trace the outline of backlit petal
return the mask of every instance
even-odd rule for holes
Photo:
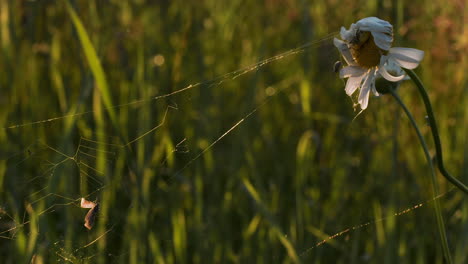
[[[342,68],[340,71],[340,78],[358,77],[366,73],[367,70],[358,66],[349,66]]]
[[[362,110],[366,109],[368,105],[368,103],[370,92],[370,86],[365,86],[367,87],[362,87],[360,91],[358,102],[360,105]]]
[[[385,66],[380,66],[378,70],[381,75],[387,80],[393,82],[397,82],[403,80],[405,78],[405,74],[398,76],[394,76],[390,74],[387,70]]]
[[[346,43],[336,38],[334,38],[334,44],[335,46],[340,52],[348,65],[356,65],[356,64]]]
[[[340,31],[340,35],[342,39],[347,41],[351,41],[356,30],[355,27],[357,26],[354,24],[352,24],[349,30],[347,30],[343,27],[341,27]]]
[[[375,44],[381,49],[385,50],[389,50],[390,49],[393,42],[393,38],[392,35],[389,35],[385,33],[380,32],[376,32],[372,31],[371,33],[374,39]]]
[[[370,31],[374,39],[375,44],[380,48],[384,50],[389,50],[393,42],[393,26],[388,22],[375,17],[369,17],[360,20],[356,24],[360,31]]]
[[[360,90],[359,99],[358,97],[358,102],[361,106],[362,111],[363,110],[367,108],[368,104],[369,97],[371,88],[371,82],[374,82],[374,74],[372,70],[367,76]]]
[[[359,20],[356,24],[361,31],[365,31],[376,32],[385,33],[391,35],[393,34],[393,26],[388,22],[375,17],[370,17]]]
[[[375,73],[373,73],[374,75],[374,81],[371,82],[371,90],[375,96],[380,96],[380,95],[376,89],[375,84],[375,79],[377,78],[378,74],[377,69],[372,71]]]
[[[424,51],[416,49],[409,48],[395,47],[396,48],[391,48],[389,51],[389,55],[393,59],[402,67],[408,69],[413,69],[417,67],[420,63],[422,60],[424,56]]]
[[[362,76],[355,77],[351,77],[348,79],[346,84],[345,91],[348,96],[350,96],[360,87],[362,80],[365,75],[360,75]]]

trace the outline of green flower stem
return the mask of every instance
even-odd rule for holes
[[[411,78],[416,85],[425,105],[429,123],[431,128],[434,142],[436,150],[436,158],[439,170],[444,177],[453,184],[461,190],[467,194],[468,194],[468,187],[461,182],[457,179],[448,173],[444,166],[443,160],[442,149],[439,135],[437,127],[436,122],[432,108],[428,95],[421,81],[414,71],[408,69],[404,69],[405,71]]]
[[[428,147],[421,132],[418,127],[415,120],[404,103],[393,89],[389,89],[390,92],[403,109],[408,117],[411,123],[415,129],[424,151],[425,156],[429,165],[431,172],[431,176],[432,188],[434,193],[434,197],[437,197],[439,194],[435,171],[430,154],[429,153]],[[436,217],[439,233],[441,239],[443,251],[446,259],[446,263],[453,263],[452,260],[449,249],[445,230],[445,226],[441,211],[441,207],[438,199],[434,199]]]

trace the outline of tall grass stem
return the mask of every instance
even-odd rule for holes
[[[444,177],[453,184],[461,190],[467,194],[468,194],[468,187],[461,182],[450,174],[445,168],[443,161],[442,149],[441,145],[440,138],[437,127],[436,122],[432,108],[428,95],[421,81],[414,71],[408,69],[404,69],[411,78],[417,87],[420,94],[423,100],[426,110],[433,137],[434,142],[436,150],[436,156],[437,163],[439,170]]]
[[[431,171],[431,179],[433,192],[434,197],[438,197],[439,193],[435,170],[432,161],[429,151],[428,147],[421,132],[418,127],[415,120],[410,112],[406,106],[398,95],[393,89],[389,89],[391,93],[396,100],[403,109],[406,114],[407,115],[417,134],[423,149],[423,150]],[[446,234],[444,221],[442,216],[440,204],[438,199],[435,199],[434,201],[436,217],[439,233],[441,239],[443,252],[447,263],[453,263],[450,253]]]

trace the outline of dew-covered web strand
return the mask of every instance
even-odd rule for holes
[[[232,80],[253,71],[257,70],[262,67],[273,62],[278,61],[305,51],[309,48],[317,46],[324,42],[328,41],[339,33],[337,32],[333,32],[318,40],[312,41],[274,56],[265,59],[246,67],[227,73],[221,75],[207,81],[198,82],[179,89],[170,93],[154,96],[149,98],[141,99],[126,103],[120,104],[110,107],[114,109],[131,106],[137,104],[139,104],[170,97],[189,90],[202,86],[208,86],[219,85],[228,80]],[[3,127],[3,129],[11,129],[57,121],[68,118],[81,116],[93,113],[95,112],[91,110],[84,112],[60,116],[46,119]],[[109,108],[103,108],[104,111]]]
[[[338,33],[334,32],[319,40],[310,42],[272,57],[266,59],[244,68],[224,74],[213,79],[205,82],[196,83],[180,89],[168,94],[158,96],[148,99],[144,99],[114,106],[114,108],[117,108],[154,100],[165,98],[175,95],[202,85],[209,85],[209,87],[218,86],[228,80],[232,80],[266,65],[272,62],[280,60],[299,53],[303,52],[308,48],[318,45],[330,39]],[[165,123],[169,110],[178,109],[176,105],[169,105],[166,109],[161,122],[147,131],[133,139],[123,144],[116,144],[101,142],[81,137],[76,153],[72,156],[67,155],[51,146],[45,145],[55,152],[64,157],[64,159],[58,163],[52,165],[51,170],[55,169],[57,166],[70,160],[74,161],[78,167],[83,166],[100,174],[103,174],[84,162],[77,159],[79,154],[91,158],[96,157],[82,150],[90,147],[80,144],[84,141],[96,144],[102,144],[115,147],[127,147],[160,128]],[[179,172],[188,167],[193,162],[200,157],[223,138],[231,132],[253,114],[262,106],[268,102],[268,98],[241,119],[211,144],[185,165]],[[34,122],[6,127],[9,129],[55,121],[65,118],[93,113],[95,111],[88,111],[80,113],[42,120]],[[85,171],[80,168],[80,172],[87,174]],[[176,153],[178,148],[171,153]],[[106,154],[116,155],[110,152]],[[93,179],[100,183],[93,177],[89,175]]]
[[[81,263],[86,260],[90,260],[96,256],[98,254],[94,254],[83,256],[78,255],[84,250],[96,243],[107,235],[114,230],[115,225],[112,225],[111,227],[105,230],[99,234],[96,234],[93,239],[89,242],[83,245],[77,245],[74,250],[70,251],[66,250],[64,247],[59,246],[60,243],[64,243],[64,241],[58,241],[54,243],[54,245],[57,249],[55,251],[56,254],[65,261],[68,261],[72,263]],[[105,255],[111,255],[109,253]]]
[[[159,99],[166,98],[184,92],[202,85],[208,85],[209,87],[218,86],[227,80],[233,80],[243,75],[258,69],[268,64],[288,57],[303,52],[308,48],[318,45],[330,39],[338,33],[334,32],[319,40],[310,42],[272,57],[266,59],[244,68],[224,74],[208,81],[196,83],[167,94],[153,97],[148,99],[144,99],[114,106],[112,108],[118,108]],[[102,151],[82,144],[82,142],[88,142],[96,144],[104,144],[110,146],[123,147],[127,147],[155,131],[159,128],[164,125],[167,116],[170,109],[177,109],[177,106],[168,106],[160,123],[154,127],[135,138],[123,144],[115,144],[105,143],[81,137],[76,151],[73,156],[66,154],[55,148],[43,143],[47,148],[55,152],[63,157],[61,161],[54,163],[50,162],[51,166],[45,173],[52,172],[60,165],[70,160],[74,162],[79,169],[80,175],[83,174],[97,183],[102,185],[102,183],[94,177],[87,173],[81,168],[82,166],[99,174],[103,173],[79,159],[78,156],[82,155],[92,159],[96,159],[96,156],[82,150],[85,149],[92,149],[97,152]],[[225,132],[211,144],[187,163],[177,174],[188,167],[205,153],[223,138],[231,132],[253,114],[262,106],[267,103],[269,99],[268,98],[241,119],[234,125]],[[65,115],[60,117],[50,118],[33,122],[10,126],[5,129],[21,128],[25,126],[57,121],[65,118],[78,116],[92,113],[95,111],[87,111],[81,113]],[[171,155],[177,152],[178,148],[186,140],[185,138],[177,144],[175,149],[169,154]],[[35,177],[29,181],[33,181],[38,177]],[[116,155],[113,152],[106,153]]]
[[[226,130],[206,147],[204,148],[184,165],[172,176],[167,179],[169,183],[173,178],[178,176],[194,162],[202,156],[211,149],[219,142],[225,137],[232,132],[254,114],[261,108],[267,104],[274,96],[281,92],[283,92],[287,89],[291,88],[293,83],[299,81],[294,77],[282,81],[276,85],[278,87],[276,91],[272,94],[263,99],[263,100],[246,114],[240,119],[230,127]],[[272,86],[269,87],[272,88]]]
[[[51,150],[64,157],[60,162],[54,164],[51,169],[54,169],[63,163],[68,161],[72,161],[76,166],[79,170],[80,174],[84,174],[97,183],[102,186],[104,184],[95,177],[88,173],[83,170],[82,166],[93,171],[93,172],[101,175],[105,174],[92,166],[87,164],[84,159],[80,158],[80,155],[87,157],[91,157],[95,160],[96,156],[85,151],[104,152],[108,155],[115,155],[115,152],[101,150],[84,144],[82,143],[87,141],[83,138],[80,138],[80,140],[76,150],[73,156],[68,155],[44,143],[41,143]],[[108,159],[107,162],[111,162]]]
[[[191,159],[180,169],[173,175],[166,180],[169,182],[187,168],[208,151],[215,145],[258,111],[262,107],[266,105],[274,96],[292,87],[292,84],[299,81],[296,75],[267,88],[274,91],[269,95],[268,95],[256,106],[233,125],[226,130],[209,145],[200,151],[196,156]],[[135,142],[164,125],[169,108],[178,109],[175,107],[167,107],[161,122],[153,128],[134,139],[125,144],[121,144],[105,143],[81,137],[79,145],[74,156],[69,156],[51,147],[50,148],[65,157],[66,157],[62,162],[70,159],[77,162],[76,158],[80,152],[80,149],[88,147],[82,145],[82,142],[90,142],[96,144],[104,144],[110,146],[119,147],[123,148]],[[180,146],[185,143],[187,139],[185,138],[178,143],[177,143],[172,152],[167,155],[166,159],[175,153],[185,153],[187,150],[180,151]],[[107,152],[114,154],[113,152]],[[86,167],[89,167],[85,164]]]
[[[361,224],[355,225],[338,232],[326,238],[321,240],[305,250],[298,256],[304,257],[316,248],[317,248],[331,242],[331,241],[344,235],[352,232],[375,224],[381,222],[388,220],[388,219],[398,217],[404,215],[422,207],[442,197],[456,189],[453,187],[445,193],[443,193],[424,202],[419,203],[405,209],[397,212],[391,215],[365,222]]]
[[[104,184],[95,177],[83,170],[83,167],[91,170],[95,173],[103,175],[103,173],[98,171],[92,166],[86,163],[83,157],[90,158],[95,160],[96,156],[91,153],[96,152],[103,151],[89,145],[85,145],[82,143],[87,141],[81,138],[77,148],[73,155],[69,155],[58,149],[38,140],[34,143],[28,146],[27,150],[13,155],[10,158],[18,156],[21,160],[12,166],[17,167],[24,163],[29,159],[36,156],[40,157],[38,153],[47,150],[55,153],[59,156],[56,157],[57,161],[53,162],[44,158],[41,162],[40,167],[46,166],[46,168],[40,171],[38,175],[27,179],[22,185],[29,185],[41,178],[45,178],[49,175],[53,175],[58,167],[68,162],[73,162],[82,174],[87,176],[100,186]],[[107,155],[115,155],[115,152],[110,151],[106,151]],[[31,196],[40,192],[47,188],[47,185],[46,187],[30,195]],[[106,162],[111,162],[107,158]],[[20,157],[23,153],[24,157]]]
[[[116,224],[115,224],[97,234],[93,233],[89,233],[92,235],[87,243],[73,246],[74,250],[67,250],[59,244],[65,244],[65,240],[61,240],[54,242],[53,246],[56,248],[55,253],[61,258],[70,262],[75,263],[81,263],[85,260],[89,260],[98,255],[96,254],[86,255],[82,255],[83,251],[90,247],[92,245],[96,243],[107,235],[114,230]],[[113,254],[107,253],[105,254],[110,256]]]
[[[86,174],[86,179],[93,182],[98,188],[84,196],[84,198],[93,196],[107,186],[94,176],[87,172],[82,168],[83,166],[95,173],[104,175],[92,166],[87,164],[80,156],[85,153],[82,149],[84,148],[83,141],[81,139],[73,155],[69,155],[49,145],[39,141],[28,148],[32,148],[33,145],[37,145],[44,149],[49,150],[59,155],[61,158],[56,162],[46,161],[49,163],[50,167],[39,173],[39,175],[30,179],[24,184],[29,185],[38,179],[38,178],[47,177],[46,175],[52,176],[55,172],[56,168],[67,162],[71,161],[75,164],[79,171],[80,179]],[[38,217],[54,211],[56,207],[74,205],[78,207],[81,197],[72,198],[56,193],[49,193],[37,198],[36,197],[48,189],[48,184],[46,186],[27,195],[26,197],[26,205],[31,207],[35,204],[50,197],[58,198],[68,202],[55,203],[37,213],[36,216]],[[7,239],[14,239],[14,233],[10,236],[3,235],[7,233],[14,232],[15,230],[31,223],[31,220],[25,221],[26,215],[25,211],[22,222],[17,220],[6,212],[3,208],[0,213],[6,216],[10,219],[13,226],[4,230],[0,230],[0,238]],[[18,163],[15,164],[18,166],[26,161],[31,155],[23,159]],[[98,151],[100,150],[86,145],[87,150]],[[91,156],[95,159],[94,155],[87,153],[85,155]]]
[[[337,33],[333,33],[319,40],[310,42],[301,46],[261,61],[247,67],[231,72],[222,75],[208,81],[195,83],[167,94],[152,97],[147,99],[143,99],[113,106],[111,108],[119,108],[152,101],[170,97],[206,84],[209,87],[218,86],[226,81],[235,79],[243,75],[256,70],[268,64],[303,52],[308,48],[319,44],[333,37]],[[103,150],[90,146],[86,145],[87,143],[96,144],[103,144],[113,147],[125,147],[134,143],[157,130],[165,124],[170,109],[177,110],[177,106],[168,106],[161,121],[157,125],[133,139],[123,144],[116,144],[101,142],[81,137],[76,152],[72,155],[68,155],[48,145],[43,144],[49,149],[64,157],[63,160],[56,163],[51,163],[51,171],[61,164],[70,160],[74,162],[78,167],[83,166],[99,174],[103,174],[93,167],[82,161],[77,157],[84,156],[94,160],[97,156],[85,151],[89,150],[97,152]],[[208,151],[221,140],[237,128],[271,100],[274,96],[267,96],[267,97],[224,132],[205,148],[200,151],[196,156],[191,159],[179,170],[171,178],[179,174]],[[350,232],[390,218],[402,215],[410,212],[423,206],[424,202],[416,205],[387,217],[367,222],[363,224],[357,225],[337,233],[317,243],[303,252],[300,256],[306,255],[313,249],[323,245],[332,240]],[[40,212],[38,216],[52,211],[57,206],[76,205],[81,198],[75,199],[52,193],[50,193],[30,203],[32,204],[36,203],[40,200],[53,196],[59,197],[65,200],[69,200],[69,203],[55,203],[50,207]],[[3,129],[10,129],[56,121],[67,118],[89,114],[95,111],[84,112],[46,119],[33,122],[10,126]],[[76,249],[75,253],[81,249],[88,247],[96,242],[114,229],[111,227],[87,244]],[[89,178],[97,181],[102,187],[85,196],[88,197],[106,187],[107,186],[80,169],[80,173],[86,174]],[[184,137],[175,147],[171,154],[178,152],[178,148],[187,141]],[[62,247],[61,257],[65,260],[75,255],[69,253],[69,257],[62,255],[66,253]],[[13,229],[19,228],[31,222],[27,221],[15,226]],[[13,239],[9,237],[4,237],[1,235],[13,230],[0,231],[0,238],[4,238]],[[278,89],[279,93],[292,86],[286,84],[284,89]],[[115,155],[115,152],[109,151],[105,154]],[[444,193],[433,199],[437,199],[446,194]]]
[[[75,167],[79,169],[79,176],[81,180],[85,174],[86,182],[91,182],[99,187],[83,196],[77,197],[69,197],[55,193],[48,193],[38,198],[36,198],[49,189],[48,185],[27,195],[25,199],[27,205],[34,209],[34,205],[44,200],[48,200],[53,201],[51,205],[37,213],[33,211],[33,215],[37,218],[49,213],[53,212],[59,207],[73,206],[79,208],[81,198],[91,199],[96,198],[101,191],[108,186],[91,174],[99,174],[102,178],[104,174],[91,165],[97,158],[96,152],[105,152],[106,162],[111,162],[110,157],[115,157],[116,151],[102,150],[97,146],[101,144],[106,144],[108,148],[124,147],[126,145],[103,143],[81,137],[75,150],[70,155],[65,152],[45,143],[38,141],[34,144],[43,150],[47,150],[58,155],[56,162],[47,161],[49,167],[38,176],[28,179],[28,183],[34,182],[38,178],[48,174],[54,174],[57,167],[69,162],[75,163]],[[56,248],[56,255],[64,261],[75,263],[80,263],[84,260],[89,259],[96,255],[89,256],[83,255],[82,250],[87,248],[106,236],[110,232],[114,230],[115,222],[112,226],[98,233],[94,232],[90,234],[89,242],[85,244],[76,244],[72,242],[74,250],[70,251],[59,245],[66,242],[58,241],[54,244]],[[33,223],[31,219],[27,220],[26,218],[28,214],[25,210],[22,220],[18,220],[11,216],[2,208],[0,215],[4,215],[9,218],[10,227],[0,230],[0,239],[13,240],[16,238],[16,231],[24,227]],[[49,199],[52,198],[57,198],[65,202],[58,202]],[[21,159],[18,165],[26,161],[29,157]],[[183,141],[175,146],[179,148]],[[92,160],[88,163],[85,159],[87,158]],[[76,220],[82,222],[82,218]],[[86,173],[85,169],[89,170]],[[28,149],[32,148],[31,145]]]
[[[81,137],[73,154],[67,154],[56,148],[45,143],[37,141],[36,145],[38,145],[47,150],[56,153],[59,157],[57,162],[46,161],[50,166],[38,175],[28,180],[29,184],[42,177],[49,174],[54,174],[56,168],[68,162],[73,162],[79,170],[80,178],[86,174],[86,179],[92,181],[100,187],[82,198],[91,197],[103,190],[107,186],[102,182],[83,169],[83,167],[104,177],[104,173],[98,170],[94,167],[86,162],[84,158],[90,158],[92,161],[97,159],[96,153],[105,151],[106,157],[116,155],[116,151],[102,150],[96,146],[102,144],[112,148],[123,148],[137,141],[148,134],[156,130],[164,124],[166,115],[170,109],[175,109],[174,105],[167,108],[162,121],[158,125],[141,135],[125,144],[116,144],[101,142]],[[55,203],[38,213],[37,216],[52,212],[59,206],[65,206],[74,205],[78,207],[81,196],[77,198],[72,198],[54,193],[48,193],[41,197],[37,198],[28,204],[33,205],[50,197],[54,197],[69,201],[65,203]],[[31,220],[18,222],[4,210],[2,209],[0,213],[7,216],[12,221],[14,226],[5,230],[0,230],[0,238],[5,239],[14,239],[14,234],[10,236],[5,236],[4,234],[12,232],[31,223]],[[47,190],[49,186],[46,186],[30,194],[25,198],[28,200]],[[184,139],[177,143],[173,152],[177,152],[187,139]],[[104,234],[94,240],[94,243],[101,238],[113,228],[107,230]],[[30,157],[25,157],[17,165],[26,161]],[[107,157],[105,162],[111,162]]]
[[[334,32],[319,40],[310,42],[272,57],[266,59],[244,68],[224,74],[208,81],[195,83],[170,93],[146,99],[139,100],[114,106],[112,108],[118,108],[170,97],[203,85],[208,85],[209,87],[218,86],[228,80],[233,80],[243,75],[258,69],[268,64],[288,57],[297,54],[304,52],[308,48],[318,45],[330,39],[338,33]],[[170,109],[177,110],[177,106],[168,106],[160,123],[154,127],[135,138],[123,144],[114,144],[101,142],[81,137],[76,153],[72,156],[66,154],[52,147],[45,144],[47,147],[65,158],[57,163],[51,163],[51,167],[47,172],[54,171],[56,167],[70,160],[74,162],[80,170],[80,174],[83,174],[97,183],[102,184],[99,180],[87,173],[81,168],[82,166],[99,174],[104,174],[85,162],[78,159],[78,155],[82,155],[92,159],[97,157],[82,150],[91,148],[83,144],[82,146],[82,141],[97,144],[103,144],[116,147],[127,147],[155,131],[164,125],[167,116]],[[253,114],[262,106],[268,102],[268,98],[246,115],[219,137],[215,141],[184,165],[182,169],[177,172],[176,175],[188,167],[216,144]],[[95,111],[87,111],[81,113],[73,114],[22,124],[10,126],[6,129],[20,128],[25,126],[57,121],[67,118],[89,114]],[[175,149],[169,155],[180,153],[177,148],[187,139],[185,138],[177,144]],[[106,154],[116,155],[112,151]],[[96,151],[102,151],[95,148],[92,148]],[[31,181],[35,180],[35,176]]]
[[[303,52],[308,48],[318,45],[334,37],[338,33],[334,32],[319,40],[310,42],[295,48],[253,64],[244,68],[227,73],[205,82],[195,83],[170,93],[146,99],[139,100],[114,106],[112,108],[118,108],[159,99],[166,98],[184,92],[202,85],[208,85],[208,87],[218,86],[228,80],[233,80],[243,75],[256,70],[268,64]],[[60,165],[70,160],[74,162],[80,169],[80,173],[87,175],[90,179],[94,180],[101,185],[102,183],[81,169],[81,165],[99,174],[103,174],[93,167],[78,159],[79,154],[96,160],[96,156],[83,151],[83,149],[91,149],[97,152],[104,151],[81,144],[87,142],[95,144],[102,144],[115,147],[127,147],[155,131],[159,128],[164,125],[167,116],[170,109],[177,110],[177,106],[168,106],[160,123],[154,127],[135,138],[123,144],[116,144],[101,142],[81,137],[76,152],[73,156],[68,155],[48,145],[43,144],[48,148],[64,157],[60,162],[53,164],[50,170],[53,170]],[[245,115],[238,121],[219,136],[208,146],[199,152],[195,157],[191,159],[179,170],[174,175],[178,175],[225,137],[233,131],[262,107],[268,103],[273,96],[269,96]],[[15,128],[19,128],[24,126],[56,121],[65,118],[93,113],[95,111],[88,111],[80,113],[67,115],[61,117],[51,118],[34,122],[6,127],[10,129]],[[178,148],[186,140],[185,138],[177,144],[175,149],[171,154],[176,153]],[[106,152],[106,154],[116,155],[114,152]],[[285,88],[291,87],[287,84]]]
[[[88,179],[92,179],[102,186],[98,191],[106,187],[101,182],[81,169],[81,165],[101,175],[103,173],[84,162],[79,157],[80,155],[96,160],[96,156],[84,150],[91,150],[97,152],[102,150],[86,145],[86,142],[94,144],[103,144],[116,147],[126,147],[160,128],[165,122],[168,113],[170,109],[177,109],[177,106],[168,106],[160,123],[136,138],[124,144],[110,144],[92,140],[81,137],[76,151],[73,155],[69,155],[49,145],[42,143],[46,148],[60,155],[62,159],[56,163],[50,162],[50,168],[46,170],[46,173],[54,173],[55,169],[62,164],[69,161],[74,162],[79,169],[81,174],[86,175]],[[327,37],[317,41],[310,42],[297,48],[288,51],[264,60],[242,69],[225,74],[208,81],[193,84],[168,94],[153,97],[148,99],[144,99],[114,106],[112,108],[118,108],[169,97],[184,92],[202,85],[206,85],[209,87],[218,86],[228,80],[233,80],[243,75],[256,70],[268,64],[305,51],[309,47],[317,45],[329,39],[337,33],[333,33]],[[271,99],[271,97],[266,99],[242,118],[234,125],[226,131],[211,144],[185,165],[179,172],[190,166],[193,162],[205,153],[223,138],[230,133]],[[59,206],[76,205],[80,199],[69,198],[55,193],[49,193],[31,203],[32,204],[52,196],[58,197],[70,201],[67,203],[55,203],[37,214],[39,216],[53,211],[55,207]],[[89,114],[95,111],[87,111],[81,113],[65,115],[60,117],[50,118],[33,122],[10,126],[5,129],[20,128],[26,126],[58,121],[62,119]],[[22,227],[32,222],[29,220],[16,225],[12,228],[0,232],[0,235]],[[85,248],[100,239],[113,229],[111,228],[91,242],[83,247],[77,249]],[[185,143],[186,137],[175,146],[171,154],[178,152],[181,145]],[[61,254],[57,251],[57,255],[61,256],[63,260],[71,260],[69,258],[75,255],[67,253],[68,257],[64,255],[63,247]],[[106,153],[115,155],[114,151]],[[40,192],[48,188],[46,187],[39,191]],[[85,197],[91,196],[91,193]],[[35,181],[34,177],[31,181]]]

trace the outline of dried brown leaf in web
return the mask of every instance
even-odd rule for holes
[[[84,226],[89,230],[91,230],[94,225],[96,217],[99,211],[99,204],[87,200],[83,198],[81,200],[81,205],[80,203],[81,208],[90,208],[90,209],[86,215],[84,220],[85,222]]]

